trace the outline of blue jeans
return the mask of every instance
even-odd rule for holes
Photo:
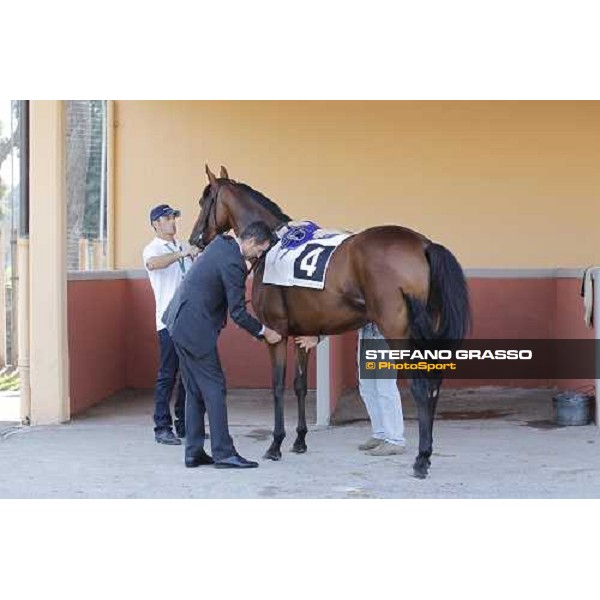
[[[172,419],[170,409],[170,399],[177,382],[177,375],[179,371],[179,361],[174,344],[166,328],[158,330],[159,354],[159,366],[154,395],[154,416],[155,430],[172,427]],[[183,426],[185,422],[185,390],[181,376],[177,388],[174,407],[175,417]]]

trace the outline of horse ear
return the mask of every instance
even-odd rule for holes
[[[225,167],[223,166],[221,166],[220,171],[220,178],[230,179],[227,171]]]
[[[205,166],[205,170],[210,183],[213,187],[217,185],[217,181],[215,176],[211,171],[207,163]]]

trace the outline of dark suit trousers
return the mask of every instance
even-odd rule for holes
[[[186,439],[185,456],[189,458],[196,457],[204,447],[205,435],[204,415],[208,412],[212,456],[215,462],[233,456],[236,452],[228,427],[226,400],[226,386],[225,379],[216,347],[207,354],[201,357],[193,355],[183,347],[175,343],[180,362],[180,367],[186,390]]]

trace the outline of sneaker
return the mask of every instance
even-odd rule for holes
[[[363,451],[368,450],[375,448],[384,443],[384,441],[385,440],[372,437],[370,437],[365,443],[358,445],[358,449]]]
[[[158,443],[170,445],[181,445],[181,440],[176,437],[175,436],[170,428],[163,428],[155,431],[155,441]]]
[[[372,456],[387,456],[403,454],[406,450],[405,445],[393,444],[386,441],[384,441],[376,447],[367,452]]]

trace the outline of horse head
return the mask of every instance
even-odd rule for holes
[[[201,211],[192,231],[189,243],[203,249],[216,235],[233,229],[238,236],[247,225],[255,221],[264,221],[273,230],[282,224],[292,220],[276,204],[255,190],[246,185],[230,179],[226,169],[222,165],[219,178],[214,175],[206,164],[206,172],[209,182],[204,191],[200,201]]]
[[[230,185],[229,177],[226,169],[222,165],[219,179],[212,172],[207,164],[205,168],[209,183],[205,188],[199,202],[200,212],[189,239],[189,243],[203,250],[217,235],[231,229],[234,225],[231,220],[229,211],[227,207],[227,198]]]

